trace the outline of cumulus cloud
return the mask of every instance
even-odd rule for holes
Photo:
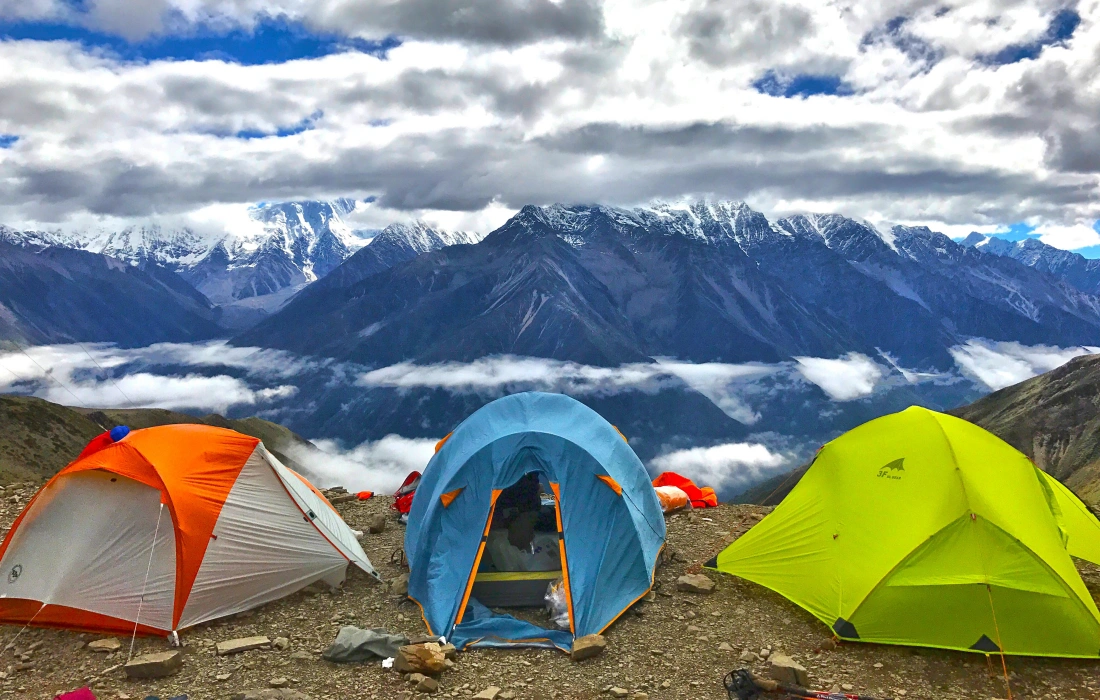
[[[767,446],[757,443],[727,443],[709,447],[698,447],[670,452],[655,458],[648,463],[653,471],[674,471],[690,478],[698,484],[709,486],[722,491],[743,489],[790,467],[791,457],[770,450]]]
[[[155,215],[201,218],[219,205],[308,197],[377,196],[378,210],[459,222],[450,228],[488,226],[525,203],[596,201],[626,205],[690,195],[742,198],[768,213],[841,210],[877,222],[918,222],[960,230],[1025,220],[1066,227],[1099,218],[1100,5],[1080,2],[1072,33],[1051,35],[1051,27],[1070,10],[1059,0],[994,0],[951,6],[929,1],[874,0],[851,7],[809,0],[649,2],[570,0],[250,2],[100,0],[0,2],[0,17],[66,21],[136,38],[222,27],[247,27],[279,15],[313,30],[375,40],[394,33],[405,41],[384,56],[350,51],[274,64],[242,65],[212,57],[193,61],[124,61],[108,52],[67,42],[0,41],[0,133],[20,137],[0,158],[0,222],[46,227],[89,218],[136,220]],[[766,75],[788,84],[809,73],[852,94],[773,96],[757,89]],[[1087,238],[1051,235],[1054,245],[1076,246]],[[310,129],[280,137],[279,130],[308,121]],[[236,138],[240,132],[272,135],[265,138]]]
[[[288,448],[287,454],[306,468],[317,486],[324,488],[340,485],[352,491],[370,490],[383,493],[393,493],[411,471],[422,471],[434,453],[435,439],[412,439],[392,434],[375,441],[369,441],[349,449],[343,448],[339,442],[332,440],[313,440],[318,450],[295,446]]]
[[[850,353],[844,357],[835,359],[803,357],[795,357],[800,374],[808,381],[818,386],[832,399],[838,401],[848,401],[868,396],[874,392],[876,385],[886,374],[886,369],[863,354]]]
[[[1013,342],[997,342],[974,339],[963,345],[952,348],[950,352],[962,372],[990,390],[997,390],[1026,380],[1060,366],[1080,355],[1100,353],[1100,347],[1090,347],[1063,348],[1048,346],[1026,346]]]

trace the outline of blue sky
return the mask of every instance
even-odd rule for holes
[[[0,37],[11,40],[62,41],[79,43],[91,51],[104,52],[127,61],[184,60],[223,60],[245,65],[275,64],[300,59],[313,59],[344,51],[356,51],[382,56],[401,42],[392,36],[372,41],[344,36],[331,32],[319,32],[285,17],[259,17],[254,27],[202,25],[176,20],[176,32],[155,35],[139,40],[128,40],[121,36],[70,23],[54,22],[0,21]]]
[[[806,0],[662,0],[610,3],[599,0],[489,0],[443,4],[435,0],[266,0],[262,4],[205,0],[0,0],[0,224],[35,226],[121,226],[154,219],[168,225],[232,228],[252,202],[344,197],[373,200],[358,228],[381,228],[394,220],[421,217],[445,227],[488,230],[525,204],[597,202],[623,206],[698,197],[743,200],[772,217],[813,210],[862,217],[877,225],[926,225],[958,238],[973,230],[993,232],[1020,221],[1034,222],[1033,232],[1010,226],[1008,235],[1039,235],[1052,244],[1100,257],[1100,42],[1100,8],[1046,0],[920,6],[895,0],[868,0],[857,14]]]

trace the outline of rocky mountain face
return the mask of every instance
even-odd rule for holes
[[[1032,458],[1036,465],[1062,481],[1087,502],[1100,506],[1100,356],[1093,355],[1079,357],[1056,369],[1016,385],[998,391],[951,413],[986,428]]]
[[[1075,288],[1092,295],[1100,295],[1100,259],[1088,259],[1077,253],[1056,248],[1034,238],[1014,242],[974,232],[962,241],[963,245],[1014,259],[1032,268],[1046,272],[1064,281]]]
[[[55,231],[19,231],[0,225],[0,241],[31,249],[53,247],[90,251],[148,269],[158,268],[175,273],[218,307],[218,324],[235,332],[247,328],[281,307],[290,297],[338,268],[358,251],[365,253],[341,269],[341,278],[361,279],[419,254],[458,243],[473,243],[479,239],[476,234],[438,230],[422,222],[391,225],[372,238],[351,230],[342,217],[354,209],[355,201],[343,199],[330,202],[306,201],[260,204],[249,212],[254,225],[250,230],[208,237],[188,229],[168,230],[154,224],[128,227],[120,231],[89,231],[70,233]]]
[[[206,298],[174,273],[151,264],[134,266],[104,255],[58,247],[36,248],[14,246],[0,241],[0,339],[26,344],[62,343],[76,341],[105,341],[127,346],[142,346],[164,341],[191,341],[215,337],[223,332],[215,322],[217,312]]]
[[[906,367],[951,367],[950,348],[970,337],[1063,345],[1100,343],[1100,299],[1015,260],[959,244],[930,229],[898,227],[883,233],[864,223],[836,215],[800,216],[773,222],[740,202],[701,203],[685,207],[666,205],[630,210],[599,206],[527,206],[476,246],[456,246],[422,255],[366,278],[361,272],[339,272],[234,341],[341,358],[374,365],[403,361],[470,360],[494,354],[516,354],[610,366],[664,355],[695,361],[771,361],[804,355],[831,358],[850,351],[886,356]]]

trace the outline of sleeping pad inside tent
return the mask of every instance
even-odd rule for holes
[[[457,646],[540,646],[571,650],[574,638],[601,632],[651,589],[657,558],[666,536],[663,514],[645,468],[618,431],[590,408],[564,395],[529,392],[497,399],[471,415],[442,443],[424,471],[411,508],[404,545],[410,564],[409,596],[420,605],[429,633],[445,636]],[[541,626],[486,607],[542,605],[548,588],[559,582],[565,601],[562,629]]]
[[[1095,658],[1100,655],[1100,615],[1070,556],[1100,560],[1100,524],[1070,491],[1036,468],[1025,456],[989,432],[963,420],[916,406],[866,423],[823,446],[803,478],[774,510],[707,565],[775,590],[816,616],[844,640],[934,647],[988,653]]]

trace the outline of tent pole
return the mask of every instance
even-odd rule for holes
[[[158,535],[164,507],[164,503],[161,501],[156,525],[154,533],[154,537],[150,547],[150,552],[147,567],[140,598],[136,617],[127,659],[127,663],[132,659],[134,646],[147,585],[148,580],[151,570],[152,561],[155,550],[155,545]]]

